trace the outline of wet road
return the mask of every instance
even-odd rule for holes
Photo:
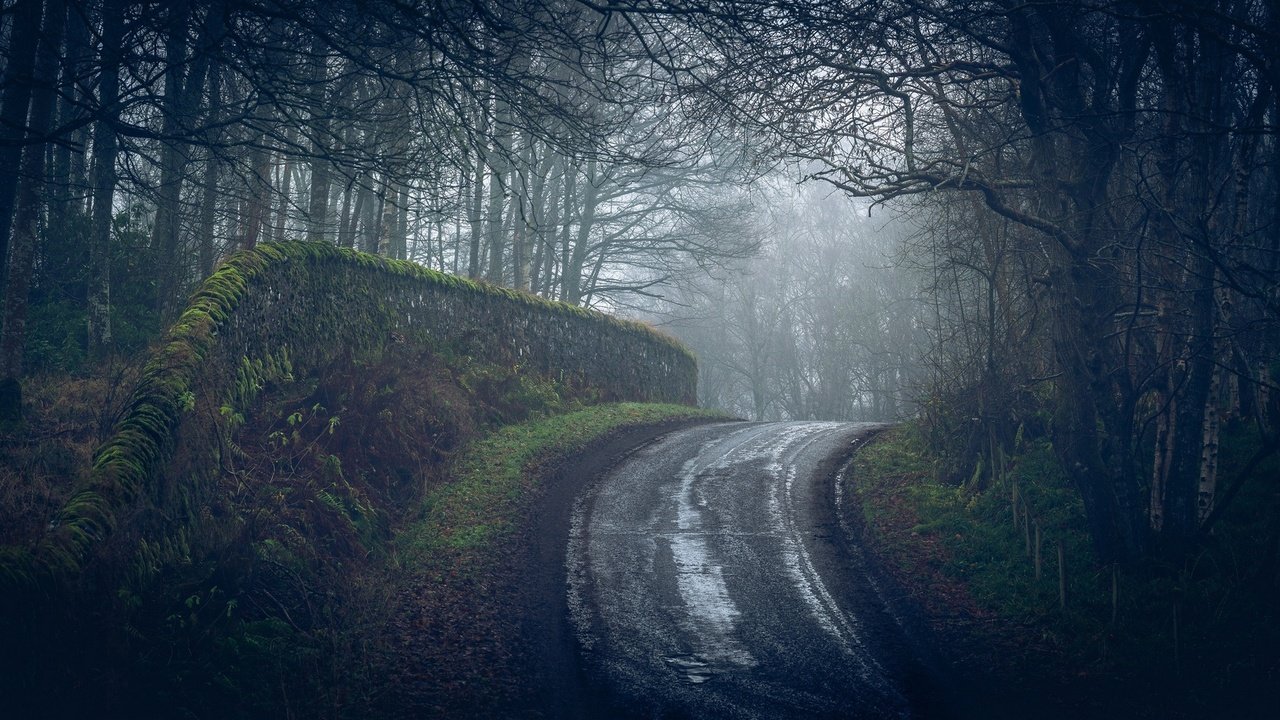
[[[566,560],[570,618],[588,677],[617,713],[649,718],[910,717],[918,714],[903,678],[913,672],[897,630],[837,521],[834,484],[830,480],[835,464],[875,426],[844,423],[725,423],[680,430],[634,453],[578,499],[573,511]]]

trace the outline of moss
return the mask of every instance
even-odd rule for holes
[[[50,576],[72,577],[82,569],[97,545],[112,535],[121,519],[145,504],[179,503],[179,507],[160,507],[168,516],[189,517],[220,468],[198,468],[194,476],[167,479],[178,486],[166,492],[164,472],[180,441],[213,446],[225,441],[234,418],[248,408],[262,383],[284,367],[316,370],[337,356],[377,352],[390,341],[454,348],[461,354],[474,354],[488,363],[504,363],[594,392],[602,400],[655,400],[693,403],[696,363],[691,353],[675,340],[645,325],[444,274],[404,261],[391,260],[321,243],[283,242],[235,254],[198,289],[145,369],[124,415],[96,454],[88,479],[72,496],[27,563],[9,568],[13,553],[0,553],[0,593],[16,589],[31,566]],[[224,419],[216,412],[230,397],[232,414]]]

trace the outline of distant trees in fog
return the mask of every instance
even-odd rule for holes
[[[905,227],[883,211],[869,219],[864,206],[825,186],[775,183],[756,200],[761,210],[754,230],[765,238],[758,256],[710,273],[680,294],[669,321],[671,329],[691,345],[700,358],[700,395],[703,403],[756,419],[899,420],[916,413],[913,385],[922,381],[919,359],[926,346],[925,305],[918,297],[915,275],[894,265],[892,252]]]
[[[704,352],[706,397],[757,417],[890,417],[918,411],[953,456],[981,458],[988,468],[1027,426],[1041,426],[1082,496],[1099,556],[1108,563],[1181,552],[1208,530],[1235,492],[1217,490],[1217,442],[1222,421],[1254,422],[1265,454],[1280,449],[1280,290],[1280,106],[1280,10],[1270,0],[1103,0],[1094,3],[925,0],[746,2],[569,0],[453,2],[214,0],[9,0],[0,14],[0,228],[5,297],[0,349],[0,414],[16,414],[25,359],[67,366],[146,339],[181,307],[184,295],[228,250],[296,236],[334,242],[588,306],[646,306],[659,295],[684,302],[682,329]],[[812,179],[903,216],[909,226],[889,271],[873,233],[805,190],[789,201],[745,186],[783,162],[800,164]],[[744,261],[763,239],[764,255]]]

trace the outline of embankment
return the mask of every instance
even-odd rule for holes
[[[365,355],[393,343],[429,347],[492,365],[503,364],[593,393],[597,401],[658,401],[693,404],[696,397],[696,363],[689,352],[673,340],[639,324],[438,273],[416,265],[315,243],[280,243],[235,255],[200,288],[144,371],[142,381],[113,434],[96,455],[89,482],[75,494],[34,549],[0,549],[0,594],[77,575],[98,545],[112,535],[125,516],[137,517],[146,505],[167,516],[197,517],[221,465],[228,425],[273,378],[311,374],[339,357]],[[180,448],[203,459],[176,472],[167,466]]]
[[[410,566],[433,552],[435,569],[457,549],[455,542],[415,543],[412,528],[459,529],[450,519],[431,525],[450,497],[474,499],[460,457],[475,457],[474,443],[515,425],[615,401],[674,402],[664,409],[611,411],[625,424],[693,413],[697,364],[685,348],[647,326],[327,245],[283,242],[236,255],[202,286],[147,365],[117,424],[61,510],[30,540],[0,548],[1,691],[11,710],[67,718],[90,711],[123,716],[262,717],[321,713],[345,716],[382,705],[369,694],[399,653],[384,630],[405,602],[431,611],[431,592],[448,589]],[[488,538],[503,523],[481,523],[476,531]],[[514,485],[499,494],[505,502],[525,490]]]

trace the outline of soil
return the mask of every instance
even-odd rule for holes
[[[634,427],[599,440],[582,453],[540,467],[542,494],[528,499],[521,532],[492,557],[443,557],[407,584],[401,611],[391,626],[386,688],[378,705],[378,717],[550,718],[592,717],[606,699],[594,696],[592,679],[582,674],[565,600],[565,544],[575,498],[629,454],[676,429],[704,422],[695,420]],[[1135,685],[1131,678],[1101,676],[1073,665],[1039,637],[1036,627],[1007,624],[981,610],[962,584],[936,573],[903,574],[890,560],[876,528],[866,528],[855,494],[843,493],[845,505],[836,510],[852,551],[862,555],[872,578],[919,661],[919,676],[905,681],[930,697],[920,707],[925,718],[1126,718],[1194,716],[1173,696]],[[886,522],[917,524],[910,508],[901,502],[888,512]],[[947,552],[941,543],[921,543],[916,552],[933,555]],[[828,468],[833,479],[844,463],[835,461]]]
[[[387,629],[383,660],[385,687],[378,691],[372,715],[389,718],[506,718],[583,717],[592,703],[590,684],[580,674],[577,652],[569,625],[565,594],[565,546],[574,500],[594,481],[632,452],[677,429],[709,421],[696,419],[634,426],[599,439],[574,457],[549,460],[537,469],[543,491],[527,499],[520,531],[489,556],[445,555],[400,583],[402,588],[398,611]]]
[[[906,495],[887,485],[876,497],[877,519],[874,527],[867,524],[856,493],[845,493],[842,520],[863,551],[884,599],[901,623],[922,662],[934,670],[936,679],[944,689],[949,714],[965,718],[1032,718],[1051,720],[1058,718],[1159,718],[1166,720],[1201,718],[1280,718],[1280,707],[1265,707],[1273,693],[1231,695],[1225,692],[1218,699],[1195,698],[1175,676],[1158,683],[1137,668],[1098,669],[1065,654],[1034,621],[1017,623],[985,610],[973,599],[965,583],[937,570],[944,566],[950,549],[936,534],[925,534],[906,548],[889,549],[885,537],[921,523]]]

